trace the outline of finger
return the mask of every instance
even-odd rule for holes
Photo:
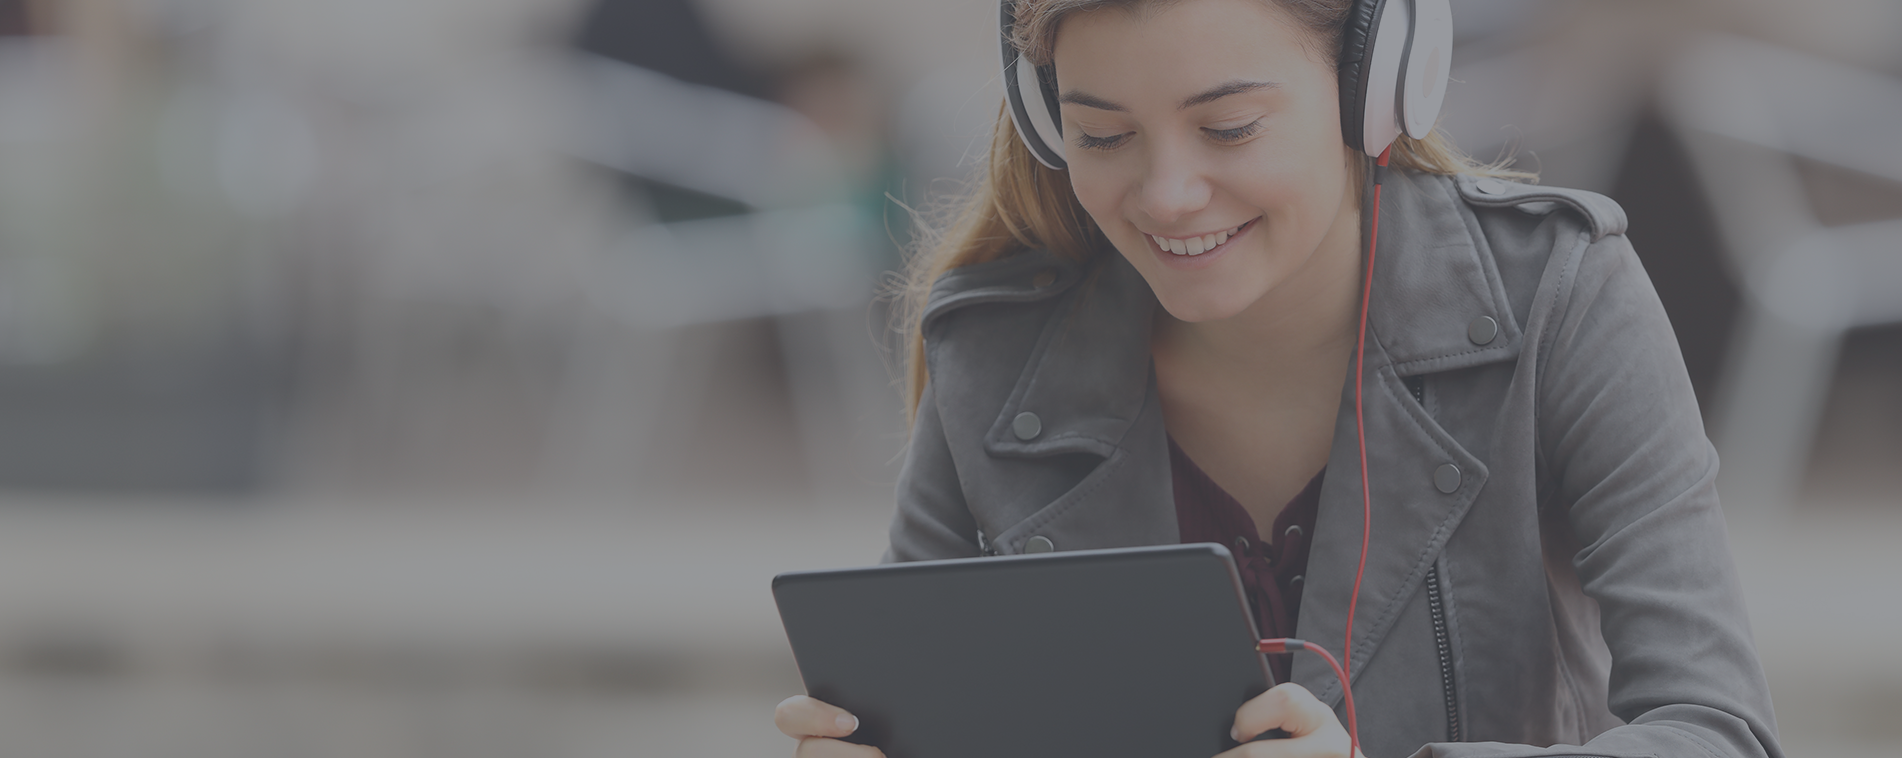
[[[855,716],[837,707],[804,695],[799,695],[785,699],[775,708],[774,719],[776,725],[783,734],[793,738],[818,737],[844,737],[857,731],[858,721]]]
[[[1231,736],[1238,741],[1245,741],[1271,729],[1284,729],[1295,739],[1331,729],[1344,732],[1332,710],[1299,684],[1283,683],[1246,702],[1238,709]]]
[[[800,740],[794,758],[883,758],[884,754],[875,747],[844,742],[833,739],[817,737],[808,737]]]

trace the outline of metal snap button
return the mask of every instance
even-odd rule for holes
[[[1234,541],[1234,545],[1239,552],[1246,553],[1250,550],[1250,542],[1246,537],[1238,535]]]
[[[1303,531],[1302,526],[1298,525],[1291,525],[1284,531],[1284,538],[1289,539],[1297,539],[1303,536]]]
[[[1051,286],[1056,280],[1057,276],[1055,272],[1051,271],[1042,271],[1034,276],[1032,282],[1034,286],[1039,288]]]
[[[1304,585],[1304,575],[1296,575],[1289,580],[1290,589],[1298,590]]]
[[[1469,322],[1467,333],[1469,340],[1476,345],[1487,345],[1497,337],[1499,331],[1497,322],[1489,316],[1480,316]]]
[[[1459,489],[1461,482],[1461,471],[1455,464],[1447,463],[1436,468],[1433,475],[1434,486],[1442,493],[1450,494]]]
[[[1038,436],[1041,431],[1041,420],[1037,415],[1031,412],[1022,412],[1015,416],[1011,425],[1013,433],[1018,439],[1027,441]]]
[[[1495,179],[1484,179],[1476,182],[1475,187],[1480,192],[1491,195],[1499,195],[1505,193],[1509,187],[1505,182]]]
[[[1047,537],[1041,535],[1037,535],[1028,539],[1025,545],[1024,552],[1027,554],[1048,553],[1054,551],[1054,543]]]

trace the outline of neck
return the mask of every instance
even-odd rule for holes
[[[1352,351],[1357,333],[1362,284],[1359,183],[1349,183],[1348,196],[1317,250],[1290,277],[1240,313],[1226,319],[1193,323],[1177,320],[1162,311],[1156,329],[1157,346],[1204,370],[1222,373],[1237,372],[1256,377],[1314,378],[1318,371],[1344,376],[1345,363],[1339,360]]]

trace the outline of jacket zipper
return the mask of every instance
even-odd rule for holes
[[[1456,702],[1455,682],[1451,654],[1450,635],[1446,621],[1444,603],[1437,565],[1430,569],[1425,578],[1425,586],[1440,669],[1447,720],[1448,742],[1461,742],[1461,727]],[[1424,375],[1404,377],[1404,383],[1417,403],[1424,407]]]
[[[1425,586],[1439,663],[1447,720],[1448,742],[1462,742],[1460,720],[1456,705],[1455,682],[1451,654],[1450,636],[1446,622],[1444,604],[1440,583],[1438,567],[1434,565],[1425,576]]]

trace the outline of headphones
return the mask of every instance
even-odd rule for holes
[[[1354,0],[1344,29],[1339,64],[1341,119],[1345,144],[1370,156],[1379,156],[1403,132],[1416,139],[1427,137],[1434,126],[1444,99],[1453,40],[1449,0]],[[1000,0],[1000,46],[1009,115],[1021,140],[1037,160],[1051,169],[1065,169],[1054,66],[1025,65],[1012,43],[1015,0]]]

